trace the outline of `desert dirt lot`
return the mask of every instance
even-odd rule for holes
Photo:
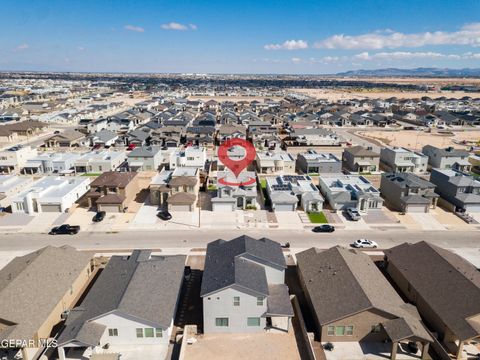
[[[300,359],[294,333],[291,331],[287,334],[263,333],[241,334],[211,334],[199,336],[196,343],[191,345],[187,345],[185,355],[186,360],[194,359],[225,360],[243,359],[256,360],[262,360],[266,359],[277,360],[289,359],[294,360]]]
[[[263,102],[265,98],[266,99],[277,100],[281,100],[284,98],[282,97],[277,97],[271,96],[273,97],[261,96],[188,96],[189,101],[190,100],[201,100],[206,101],[213,100],[219,102],[230,101],[234,102],[245,101],[250,102],[255,100],[258,101]]]
[[[445,148],[450,146],[455,148],[464,149],[469,146],[459,143],[465,140],[468,142],[476,142],[480,141],[480,130],[466,131],[452,131],[453,135],[442,135],[434,132],[430,133],[419,131],[404,131],[357,131],[355,134],[367,139],[372,139],[385,145],[401,147],[405,147],[416,150],[421,150],[423,146],[428,144],[433,146]]]
[[[431,98],[445,97],[450,98],[455,98],[459,99],[466,96],[474,98],[480,98],[480,93],[456,91],[430,91],[426,92],[406,91],[384,91],[381,89],[376,89],[359,91],[349,90],[323,89],[290,89],[292,92],[304,94],[315,98],[324,99],[331,101],[335,101],[351,99],[364,99],[368,98],[379,99],[385,99],[393,97],[400,99],[418,99],[427,96]]]

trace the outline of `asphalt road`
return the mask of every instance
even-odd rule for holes
[[[353,241],[359,238],[366,238],[377,241],[380,248],[388,248],[404,242],[415,242],[425,240],[442,247],[453,249],[467,248],[480,250],[480,231],[424,231],[402,230],[368,230],[362,231],[338,230],[333,233],[323,233],[317,234],[307,230],[283,230],[273,229],[271,230],[195,230],[129,231],[116,233],[82,232],[76,235],[56,235],[16,233],[12,234],[0,234],[0,251],[31,251],[47,245],[60,246],[66,244],[73,246],[79,249],[100,251],[105,250],[129,250],[137,248],[143,248],[169,250],[177,249],[183,251],[194,248],[205,248],[207,243],[220,238],[229,240],[241,235],[245,234],[255,238],[267,237],[281,243],[290,242],[292,249],[302,249],[314,246],[320,248],[327,248],[337,245],[347,246]]]

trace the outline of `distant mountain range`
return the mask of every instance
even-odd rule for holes
[[[370,76],[389,77],[400,76],[423,77],[480,77],[480,68],[473,69],[469,68],[460,69],[438,68],[418,68],[410,69],[388,68],[383,69],[379,69],[367,70],[363,69],[359,70],[354,70],[338,73],[335,75],[348,77],[357,76]]]

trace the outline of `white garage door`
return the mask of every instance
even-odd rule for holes
[[[426,211],[426,206],[424,205],[414,205],[410,204],[412,205],[408,205],[407,213],[408,212],[425,213]]]
[[[274,208],[275,211],[292,211],[296,210],[294,208],[295,205],[289,204],[276,204]]]
[[[120,210],[119,205],[100,205],[99,211],[112,212],[120,212]]]
[[[218,204],[213,203],[212,206],[213,211],[224,212],[229,212],[234,210],[233,208],[233,204],[217,203]]]
[[[191,206],[189,205],[171,205],[170,208],[171,211],[191,211]]]
[[[466,207],[466,211],[469,212],[480,212],[480,205],[467,205]]]
[[[51,204],[47,205],[43,204],[45,205],[41,205],[41,208],[42,212],[61,212],[61,206],[57,204]]]

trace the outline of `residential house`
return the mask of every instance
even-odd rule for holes
[[[200,182],[198,168],[179,167],[174,170],[163,170],[153,178],[149,186],[150,198],[150,203],[154,205],[158,205],[165,208],[170,211],[193,211],[196,209]]]
[[[113,171],[120,167],[124,163],[126,155],[124,151],[114,151],[103,150],[99,151],[93,151],[82,154],[79,158],[75,160],[74,165],[74,169],[76,173],[91,173],[95,174],[104,172],[105,171]]]
[[[321,175],[319,179],[320,191],[334,210],[344,210],[349,207],[353,207],[362,213],[366,213],[372,209],[380,209],[383,205],[383,200],[378,189],[375,188],[365,177],[358,175],[330,174],[332,175]]]
[[[417,307],[426,324],[448,352],[452,353],[454,359],[464,359],[469,357],[463,350],[465,345],[471,342],[477,345],[480,340],[480,272],[471,264],[461,257],[450,251],[429,243],[423,241],[413,244],[405,243],[385,250],[385,267],[386,271],[404,297]]]
[[[45,147],[53,148],[60,147],[72,147],[83,146],[88,144],[84,134],[76,130],[67,130],[61,133],[56,134],[46,140],[45,141]]]
[[[284,151],[257,151],[256,154],[256,166],[258,173],[263,174],[295,174],[295,161],[294,157],[290,154]]]
[[[153,256],[150,250],[134,250],[130,256],[113,255],[79,305],[69,312],[65,325],[57,340],[59,360],[64,360],[68,358],[84,358],[86,354],[104,353],[103,349],[108,348],[110,353],[120,357],[123,351],[139,351],[140,346],[155,350],[155,354],[167,353],[174,327],[174,320],[179,302],[179,298],[184,276],[186,256]]]
[[[183,127],[173,126],[165,126],[157,129],[152,132],[152,136],[151,143],[155,145],[160,145],[164,147],[171,148],[175,148],[180,145],[181,139],[184,134],[185,129]]]
[[[349,148],[345,149],[343,153],[343,166],[347,169],[354,172],[364,173],[371,172],[375,172],[379,170],[379,165],[380,155],[374,152],[369,148],[365,148],[361,146],[356,146]]]
[[[296,170],[305,174],[321,174],[340,173],[342,170],[342,164],[341,160],[334,155],[330,153],[319,153],[314,150],[309,150],[306,152],[297,154],[296,165]]]
[[[136,172],[118,172],[110,171],[104,173],[98,177],[90,184],[91,190],[86,194],[85,199],[89,208],[96,208],[96,211],[117,212],[125,212],[127,209],[130,202],[133,201],[139,189],[137,174]]]
[[[163,154],[160,146],[144,146],[142,147],[137,147],[127,154],[127,159],[128,166],[131,171],[158,171],[160,167],[163,162]]]
[[[480,181],[472,176],[456,170],[450,169],[443,170],[439,169],[432,169],[430,180],[436,187],[435,191],[445,200],[452,205],[454,211],[467,212],[480,212]]]
[[[462,171],[470,171],[471,165],[468,160],[469,154],[467,151],[456,149],[450,147],[443,149],[431,145],[427,145],[422,148],[422,153],[428,156],[428,163],[432,168],[443,169],[454,169]]]
[[[26,164],[28,160],[33,158],[37,156],[37,149],[29,146],[18,145],[10,147],[4,150],[0,150],[0,174],[8,174],[19,173]]]
[[[28,187],[33,183],[34,179],[31,177],[12,175],[0,175],[0,208],[7,208],[12,205],[11,198],[24,190]]]
[[[11,197],[12,208],[12,212],[23,213],[31,215],[46,212],[67,212],[74,204],[81,197],[89,190],[90,184],[90,179],[85,177],[46,176],[39,179],[32,183],[21,192]]]
[[[126,136],[126,141],[127,145],[133,144],[137,146],[138,147],[149,145],[150,139],[151,139],[150,130],[142,129],[143,130],[137,129],[136,130],[130,131]]]
[[[219,171],[217,174],[217,196],[211,199],[213,211],[226,212],[238,210],[253,209],[258,207],[257,198],[257,186],[255,173],[250,171],[243,171],[237,178],[229,171]]]
[[[227,140],[231,139],[236,138],[246,139],[246,129],[244,126],[236,125],[230,125],[224,124],[226,125],[221,125],[218,131],[217,136],[217,143],[220,144]]]
[[[383,166],[389,171],[394,172],[401,172],[424,173],[427,171],[428,158],[429,157],[421,153],[412,151],[408,149],[399,147],[382,147],[380,153],[380,161]]]
[[[295,129],[285,141],[288,146],[340,146],[343,141],[343,139],[334,132],[330,130],[322,128],[307,128],[303,129]]]
[[[275,211],[294,211],[300,206],[305,212],[318,212],[322,210],[324,200],[318,189],[313,183],[311,178],[306,175],[283,175],[279,176],[266,178],[266,187],[268,195],[270,199],[272,209]]]
[[[410,341],[421,343],[421,359],[429,359],[428,354],[429,345],[433,340],[421,322],[421,318],[415,306],[404,302],[366,253],[353,249],[346,249],[338,246],[325,250],[311,248],[296,255],[298,276],[315,324],[315,337],[323,343],[330,342],[391,343],[390,359],[395,360],[399,345]]]
[[[203,309],[204,333],[247,333],[262,332],[268,329],[278,330],[287,332],[290,328],[293,312],[289,296],[288,287],[284,284],[286,264],[280,244],[271,240],[264,238],[257,240],[244,235],[229,241],[217,240],[208,244],[200,294],[203,302]]]
[[[69,173],[73,173],[74,164],[82,155],[78,153],[73,153],[67,152],[65,153],[44,153],[35,157],[28,159],[26,163],[23,168],[22,173],[27,174],[37,174],[58,173],[65,174]]]
[[[66,245],[61,247],[48,246],[23,256],[16,257],[0,270],[0,342],[18,358],[25,360],[37,359],[44,347],[41,343],[43,339],[51,339],[52,330],[61,322],[63,313],[71,309],[93,276],[95,268],[92,261],[93,253],[78,250]],[[23,340],[27,342],[15,346],[17,340]]]
[[[383,197],[392,209],[406,213],[409,212],[419,212],[428,213],[430,208],[435,208],[437,204],[439,195],[435,193],[436,185],[412,173],[386,173],[382,174],[380,189]]]
[[[97,132],[95,132],[88,136],[89,145],[92,146],[96,146],[109,147],[115,145],[115,143],[119,138],[118,134],[109,130],[104,129]]]
[[[206,152],[206,148],[202,147],[194,146],[189,146],[183,149],[178,149],[174,151],[170,154],[169,169],[172,170],[178,167],[195,167],[200,169],[204,168],[207,157]]]

